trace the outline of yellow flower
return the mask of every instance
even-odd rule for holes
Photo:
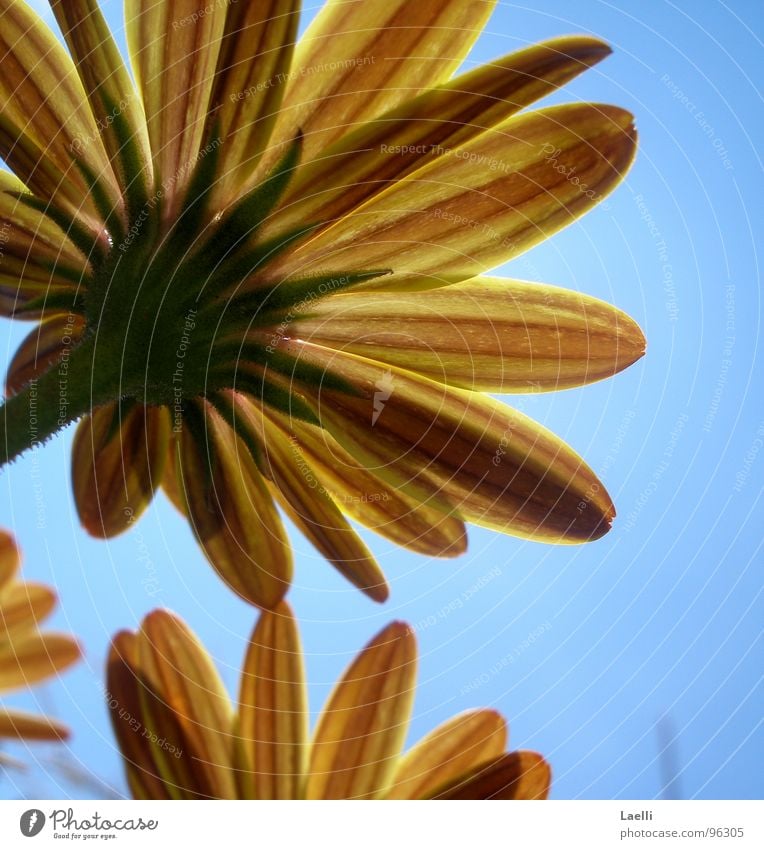
[[[414,698],[417,654],[413,632],[405,623],[393,622],[372,639],[351,664],[331,694],[310,740],[308,736],[308,709],[301,648],[296,623],[285,601],[272,610],[262,613],[250,638],[242,672],[237,705],[233,705],[209,655],[183,621],[168,611],[156,610],[145,618],[138,633],[123,631],[115,637],[108,660],[107,684],[112,723],[124,758],[130,790],[135,798],[312,799],[384,798],[393,799],[538,799],[547,797],[551,771],[542,756],[528,751],[506,752],[507,732],[505,721],[495,710],[468,710],[441,725],[402,755]]]
[[[35,391],[38,440],[84,415],[74,442],[73,477],[78,514],[90,534],[108,538],[131,526],[162,484],[188,518],[211,564],[237,594],[265,608],[279,603],[291,581],[292,559],[279,508],[342,573],[377,601],[387,597],[386,579],[347,517],[410,549],[432,556],[453,556],[466,550],[465,521],[546,542],[580,543],[605,534],[616,512],[604,487],[574,451],[532,420],[490,399],[485,392],[536,392],[577,386],[611,376],[643,355],[645,339],[635,323],[617,309],[590,297],[549,286],[481,275],[555,233],[594,206],[619,183],[634,157],[636,137],[631,114],[614,106],[578,102],[526,112],[526,107],[607,56],[609,48],[598,39],[573,35],[533,46],[453,78],[494,4],[451,0],[326,3],[297,45],[298,0],[212,4],[200,14],[198,0],[126,0],[126,28],[137,93],[95,0],[52,2],[69,54],[22,1],[0,0],[0,153],[17,176],[0,173],[0,217],[4,235],[0,305],[7,315],[40,321],[12,361],[0,433],[5,461],[29,446],[30,392]]]
[[[41,633],[39,623],[49,616],[56,602],[56,594],[48,587],[42,584],[19,581],[17,575],[20,564],[19,552],[12,535],[0,529],[0,694],[32,685],[56,675],[76,661],[81,656],[77,642],[70,636],[51,632]],[[58,740],[68,737],[67,727],[50,718],[0,706],[0,738],[21,738],[33,740]]]

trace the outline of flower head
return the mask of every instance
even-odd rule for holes
[[[386,798],[391,799],[539,799],[549,794],[550,770],[541,755],[526,751],[506,752],[507,728],[500,714],[486,709],[465,712],[444,723],[402,755],[412,708],[416,674],[416,642],[410,626],[396,622],[383,629],[357,656],[333,690],[309,741],[307,700],[299,635],[289,607],[283,601],[275,610],[262,613],[251,636],[242,672],[237,705],[232,704],[210,656],[182,620],[159,609],[146,617],[137,633],[123,631],[115,637],[108,662],[108,693],[112,722],[124,759],[131,793],[137,798],[312,799]]]
[[[80,650],[76,641],[70,636],[52,632],[41,632],[38,625],[49,616],[56,602],[56,594],[48,587],[41,584],[20,581],[17,574],[20,566],[20,554],[13,537],[5,531],[0,530],[0,694],[38,683],[56,675],[80,658]],[[68,737],[67,727],[50,718],[0,706],[0,738],[22,738],[32,740],[58,740]]]
[[[480,276],[574,221],[616,187],[631,163],[637,142],[631,115],[617,107],[582,102],[530,111],[525,108],[605,57],[610,49],[597,39],[574,35],[531,47],[452,78],[494,4],[453,0],[327,3],[295,46],[298,2],[215,3],[200,16],[197,0],[126,0],[126,25],[136,90],[95,0],[52,2],[68,53],[23,2],[0,0],[0,152],[16,176],[0,173],[0,214],[7,238],[0,268],[0,305],[7,315],[39,321],[11,363],[1,442],[9,459],[26,447],[29,382],[39,397],[39,439],[81,416],[73,453],[74,490],[81,521],[96,536],[109,537],[130,527],[162,484],[183,511],[214,568],[239,595],[265,608],[279,603],[291,581],[292,558],[281,510],[346,577],[378,601],[388,594],[383,574],[347,519],[355,519],[403,546],[436,557],[464,551],[466,521],[542,541],[583,543],[607,532],[615,512],[603,485],[572,450],[536,423],[482,393],[550,391],[608,378],[643,355],[644,339],[637,325],[617,309],[587,296],[536,283]]]

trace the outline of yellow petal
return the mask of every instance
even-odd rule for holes
[[[232,742],[233,709],[228,695],[211,659],[204,648],[183,621],[167,611],[157,609],[144,619],[138,642],[138,659],[141,672],[145,674],[147,684],[157,689],[147,698],[145,688],[141,694],[147,729],[161,737],[168,727],[164,721],[171,714],[171,725],[181,729],[183,740],[166,738],[167,747],[155,744],[154,753],[162,759],[162,769],[183,779],[185,774],[174,772],[177,766],[199,774],[195,780],[209,789],[208,794],[216,798],[229,799],[236,797]],[[184,743],[193,747],[193,755],[184,751],[179,758],[169,749],[170,745],[183,748]]]
[[[422,288],[443,285],[474,277],[518,255],[568,225],[603,199],[623,179],[636,151],[636,135],[630,113],[616,107],[591,104],[562,105],[520,115],[441,156],[389,188],[267,268],[277,281],[293,274],[303,276],[313,268],[392,268],[394,274],[365,284],[370,289]]]
[[[119,198],[119,192],[84,91],[70,57],[39,16],[32,11],[26,3],[15,0],[0,0],[0,110],[42,153],[65,178],[57,187],[54,198],[71,215],[95,221],[98,217],[90,201],[89,187],[74,163],[80,159],[99,180],[116,205]],[[0,155],[5,156],[6,150],[0,150]],[[24,181],[24,172],[18,175]]]
[[[219,178],[214,191],[221,207],[234,200],[255,168],[268,140],[279,111],[287,81],[299,17],[299,3],[295,0],[262,0],[258,2],[230,3],[210,103],[206,138],[212,141],[216,136],[223,142],[218,168]]]
[[[523,108],[562,85],[609,54],[609,47],[597,39],[584,36],[568,36],[535,45],[473,70],[407,101],[381,116],[364,124],[329,146],[322,155],[298,170],[280,210],[269,222],[268,230],[288,230],[303,222],[330,222],[345,214],[398,179],[503,122]]]
[[[267,476],[272,482],[269,489],[287,515],[316,547],[348,580],[375,600],[381,602],[387,599],[389,592],[384,576],[374,557],[344,517],[324,487],[320,485],[318,478],[297,443],[288,430],[282,429],[279,415],[263,411],[259,416],[254,405],[240,405],[241,413],[259,434],[263,452],[261,463]]]
[[[374,798],[384,795],[392,778],[407,731],[414,696],[416,673],[416,643],[411,629],[404,623],[394,622],[377,635],[364,649],[348,669],[330,697],[320,717],[312,743],[305,797],[312,799]]]
[[[106,700],[114,732],[123,758],[130,789],[134,799],[168,799],[172,796],[159,774],[158,768],[152,755],[154,749],[149,738],[144,736],[145,720],[140,694],[141,690],[146,687],[145,677],[140,670],[138,655],[138,636],[132,632],[122,631],[116,635],[109,650],[106,673]]]
[[[78,316],[58,315],[44,321],[28,334],[16,351],[10,364],[6,378],[6,395],[11,395],[19,391],[28,383],[39,376],[62,358],[80,338],[85,328],[85,320]]]
[[[45,619],[52,612],[57,600],[55,592],[46,585],[28,582],[15,582],[5,588],[0,595],[0,651],[10,649],[4,642],[9,639],[15,639],[25,631],[33,631],[36,625]]]
[[[216,411],[205,403],[205,432],[193,436],[185,426],[180,449],[180,479],[191,524],[208,560],[225,582],[246,601],[270,609],[282,599],[291,581],[293,563],[288,538],[264,481],[248,450]]]
[[[218,2],[200,6],[199,0],[125,0],[126,33],[133,68],[143,102],[153,156],[156,182],[162,186],[166,200],[165,214],[170,218],[178,209],[178,201],[193,172],[193,167],[199,157],[221,40],[225,27],[228,3]]]
[[[70,636],[54,633],[28,635],[9,643],[3,644],[0,654],[0,691],[31,685],[55,675],[63,670],[79,659],[81,653],[77,642]]]
[[[104,538],[115,536],[130,527],[150,503],[161,479],[168,449],[170,421],[167,409],[136,404],[123,413],[117,405],[109,405],[98,409],[90,416],[83,419],[76,432],[72,452],[72,473],[74,494],[80,520],[87,531],[94,536]]]
[[[355,126],[383,113],[415,95],[448,79],[468,53],[493,9],[494,2],[465,2],[461,0],[388,0],[384,2],[346,2],[342,0],[329,0],[321,9],[298,44],[284,101],[285,107],[274,132],[274,142],[292,139],[299,128],[305,133],[304,158],[309,159]]]
[[[21,559],[20,552],[13,535],[4,529],[0,529],[0,600],[5,591],[12,586],[12,580],[19,570]]]
[[[431,557],[456,557],[466,551],[467,539],[464,524],[459,518],[449,514],[450,506],[445,500],[434,497],[424,504],[365,468],[326,431],[293,421],[289,424],[293,430],[296,443],[315,471],[321,486],[325,488],[343,512],[370,529],[398,545]]]
[[[449,784],[474,768],[490,759],[498,757],[504,752],[507,742],[507,729],[503,717],[493,710],[482,709],[469,711],[455,717],[437,728],[415,745],[400,761],[387,796],[388,799],[421,799],[429,796],[441,786]]]
[[[581,385],[609,377],[636,361],[644,353],[645,339],[639,327],[627,315],[603,301],[561,288],[506,279],[481,277],[425,293],[357,293],[328,297],[315,304],[305,318],[298,318],[291,327],[295,336],[417,372],[436,381],[473,390],[514,393],[552,390]]]
[[[520,751],[504,755],[492,761],[486,762],[439,791],[433,798],[448,800],[470,800],[485,799],[508,800],[533,800],[546,799],[550,790],[551,774],[549,766],[542,756],[534,752]]]
[[[300,797],[306,763],[308,726],[307,695],[299,635],[296,622],[288,605],[282,601],[274,610],[262,613],[250,641],[242,672],[239,700],[239,744],[243,750],[245,767],[239,774],[242,798],[257,799],[295,799]]]
[[[548,542],[581,543],[606,534],[614,515],[614,508],[601,483],[576,453],[538,423],[486,396],[444,386],[409,372],[303,342],[288,341],[280,346],[291,356],[324,368],[352,383],[358,394],[350,395],[328,388],[310,388],[321,411],[321,424],[360,462],[392,482],[424,498],[432,491],[447,499],[462,518],[503,532]]]
[[[36,715],[21,711],[8,709],[0,707],[0,737],[52,741],[69,739],[69,730],[65,725],[49,717]]]

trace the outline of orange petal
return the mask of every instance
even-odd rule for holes
[[[170,421],[168,409],[136,404],[123,413],[116,404],[101,407],[82,420],[75,434],[72,455],[73,490],[80,520],[87,531],[94,536],[102,538],[112,537],[128,529],[148,506],[161,480],[169,443]]]
[[[34,634],[3,644],[0,650],[0,691],[31,685],[56,675],[80,658],[81,652],[76,640],[67,635],[54,633]]]
[[[200,154],[208,106],[227,14],[228,3],[216,2],[200,8],[199,0],[125,0],[125,13],[127,39],[133,68],[142,98],[154,160],[156,182],[162,185],[167,202],[165,212],[169,219],[178,211],[178,199],[187,185]]]
[[[521,115],[443,155],[398,182],[267,268],[276,281],[292,275],[303,276],[314,268],[364,269],[392,267],[394,274],[364,284],[371,289],[421,288],[443,285],[474,277],[520,254],[578,218],[606,196],[623,179],[636,151],[636,134],[630,113],[616,107],[584,103],[553,107]]]
[[[328,297],[315,304],[305,318],[298,317],[290,329],[294,336],[413,371],[436,381],[473,390],[497,392],[547,391],[581,385],[606,378],[629,366],[643,355],[646,340],[633,319],[603,301],[561,288],[506,279],[481,277],[426,293],[355,293]]]
[[[435,89],[428,90],[347,134],[323,151],[322,155],[298,170],[279,213],[269,222],[268,230],[288,230],[306,221],[329,222],[347,213],[394,181],[503,122],[536,100],[550,93],[609,54],[610,48],[598,39],[585,36],[567,36],[531,46],[459,76]]]
[[[6,590],[12,586],[12,580],[18,572],[20,568],[21,558],[20,552],[13,535],[4,529],[0,529],[0,599]]]
[[[400,762],[387,795],[387,799],[425,799],[443,785],[449,785],[469,771],[490,759],[498,757],[504,752],[507,742],[507,728],[503,717],[494,710],[483,709],[469,711],[457,716],[438,727],[413,747]]]
[[[59,361],[72,347],[78,341],[85,329],[85,319],[79,316],[57,315],[44,321],[28,334],[17,349],[9,366],[6,378],[6,395],[10,396],[19,391],[28,383],[42,374]]]
[[[56,593],[46,585],[28,582],[14,582],[0,593],[0,651],[4,640],[15,639],[25,631],[31,631],[51,613],[57,601]]]
[[[291,425],[298,448],[310,462],[322,487],[328,492],[343,512],[370,529],[398,545],[431,557],[454,557],[464,553],[467,542],[464,524],[459,518],[449,514],[450,506],[445,500],[434,497],[424,504],[366,469],[326,431],[292,421]]]
[[[204,403],[204,433],[192,434],[186,426],[181,439],[180,456],[180,479],[192,527],[209,561],[224,581],[245,600],[265,608],[272,608],[282,599],[290,583],[292,574],[292,556],[287,536],[262,476],[248,450],[216,411]]]
[[[182,788],[189,769],[194,772],[195,787],[209,788],[207,794],[216,798],[229,799],[236,797],[232,742],[233,707],[211,658],[192,632],[179,618],[165,610],[155,610],[144,619],[138,642],[138,661],[148,687],[142,690],[142,703],[147,729],[165,739],[168,747],[154,745],[154,757],[160,759],[162,769]],[[171,739],[165,735],[168,728],[178,728],[182,734],[182,739]],[[181,750],[181,756],[170,750],[169,745]],[[184,744],[192,747],[192,753],[183,751]]]
[[[437,793],[434,798],[446,800],[473,800],[482,799],[519,800],[533,800],[546,799],[550,790],[551,774],[549,766],[542,756],[534,752],[520,751],[507,754],[476,768]]]
[[[306,763],[308,727],[307,695],[299,635],[296,622],[288,605],[283,601],[272,611],[262,613],[250,641],[242,672],[239,700],[239,731],[244,767],[239,776],[243,799],[293,799],[300,798]]]
[[[322,712],[313,738],[306,789],[306,799],[376,798],[384,795],[390,784],[406,735],[414,697],[416,670],[416,643],[411,629],[404,623],[394,622],[377,635],[356,658],[337,685]]]
[[[468,53],[493,9],[494,2],[464,2],[460,0],[388,0],[384,2],[348,2],[330,0],[321,9],[298,44],[284,101],[285,107],[274,131],[274,141],[281,142],[293,138],[299,128],[305,133],[305,160],[310,159],[332,142],[358,125],[386,112],[400,103],[448,79]]]
[[[349,381],[358,391],[353,396],[328,388],[306,387],[314,393],[323,426],[361,463],[393,483],[425,498],[431,491],[448,500],[461,517],[503,532],[548,542],[578,543],[598,538],[608,531],[615,511],[602,484],[574,451],[534,421],[486,396],[444,386],[411,373],[348,354],[329,351],[311,343],[288,341],[280,346],[291,356],[319,366]]]
[[[0,737],[51,741],[64,740],[69,737],[69,730],[65,725],[49,717],[36,715],[16,710],[6,709],[0,706]]]

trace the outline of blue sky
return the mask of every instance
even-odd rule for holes
[[[481,705],[497,707],[510,719],[512,746],[537,748],[553,763],[555,798],[652,798],[665,793],[704,798],[760,798],[764,790],[762,731],[762,474],[764,447],[758,234],[764,215],[764,179],[756,141],[762,130],[762,8],[755,0],[696,3],[538,0],[532,7],[502,2],[466,63],[470,67],[544,38],[572,32],[594,33],[613,45],[614,55],[547,101],[590,100],[621,104],[636,114],[641,146],[636,165],[608,204],[501,270],[507,275],[569,286],[615,303],[641,322],[649,343],[646,359],[607,383],[544,396],[506,398],[572,443],[604,480],[620,513],[611,534],[589,546],[553,548],[471,528],[469,553],[455,561],[435,561],[402,552],[379,538],[368,539],[392,583],[392,598],[380,608],[349,587],[295,534],[296,576],[290,599],[301,621],[314,717],[343,668],[366,641],[392,618],[404,618],[416,626],[420,650],[419,682],[411,741],[460,710]],[[81,636],[87,659],[55,683],[9,702],[53,711],[72,725],[74,736],[68,747],[11,747],[30,767],[0,778],[0,796],[76,797],[125,792],[124,780],[105,711],[102,676],[109,637],[121,627],[133,627],[148,610],[163,604],[181,613],[204,640],[232,690],[255,615],[216,579],[196,548],[186,524],[162,498],[130,533],[108,543],[92,540],[79,528],[69,492],[71,430],[14,464],[0,479],[0,521],[16,532],[25,552],[25,576],[56,584],[62,601],[54,623]],[[2,357],[6,363],[26,329],[2,320]],[[114,28],[121,29],[121,2],[103,3]]]

